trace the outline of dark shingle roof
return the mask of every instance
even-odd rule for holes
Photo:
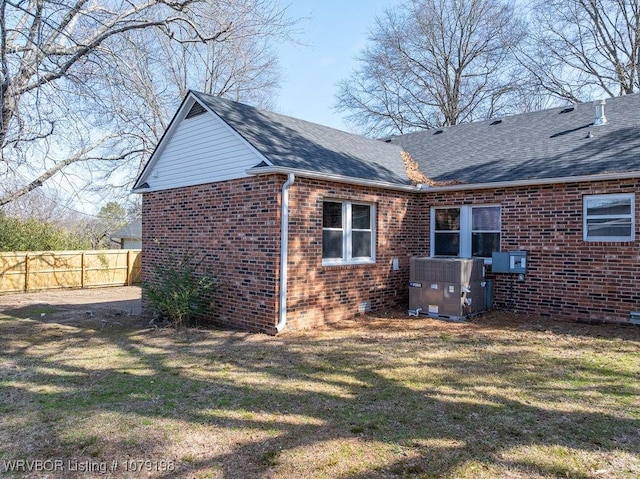
[[[291,117],[266,111],[225,99],[197,92],[192,92],[196,98],[212,110],[243,137],[266,158],[276,166],[284,167],[361,179],[388,182],[396,184],[410,184],[400,153],[400,146],[356,135]]]
[[[393,137],[391,142],[401,146],[410,153],[419,165],[423,173],[435,181],[460,180],[466,183],[478,183],[564,177],[640,170],[640,94],[606,99],[605,114],[608,122],[601,126],[594,126],[595,108],[593,102],[580,104],[575,107],[561,107],[503,118],[502,121],[490,120],[425,131]]]
[[[118,229],[111,234],[111,238],[121,238],[142,239],[142,228],[141,219],[136,219]]]

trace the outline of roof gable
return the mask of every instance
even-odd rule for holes
[[[407,185],[411,183],[409,179],[400,154],[402,150],[399,146],[349,133],[284,115],[262,110],[243,104],[201,93],[194,93],[199,100],[213,111],[243,137],[273,165],[281,167],[345,177]]]
[[[153,154],[136,182],[134,191],[143,192],[161,190],[247,177],[247,170],[260,164],[270,164],[265,158],[233,129],[190,93],[179,108]]]

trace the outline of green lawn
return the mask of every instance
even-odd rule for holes
[[[368,317],[317,331],[292,333],[279,337],[213,330],[151,330],[132,323],[102,328],[98,317],[66,322],[9,312],[0,314],[0,474],[10,477],[307,478],[640,478],[640,327],[578,325],[493,313],[463,324],[424,319],[417,320]],[[27,460],[18,472],[5,471],[16,460]]]

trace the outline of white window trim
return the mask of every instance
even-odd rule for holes
[[[499,232],[502,240],[502,223],[501,218],[502,206],[499,204],[490,204],[457,205],[439,206],[430,208],[430,256],[435,258],[435,211],[439,209],[451,209],[456,208],[460,210],[460,227],[458,231],[459,235],[459,250],[457,258],[472,258],[472,234],[474,230],[472,228],[472,212],[473,208],[491,207],[496,207],[500,208],[500,229],[492,232]],[[492,257],[478,257],[484,259],[485,264],[492,264]]]
[[[583,195],[583,240],[586,242],[627,242],[635,240],[635,193],[619,193],[617,194],[609,194],[587,195]],[[588,219],[599,218],[608,218],[612,219],[619,218],[630,218],[631,222],[631,234],[628,236],[588,236],[588,232],[587,223]],[[631,210],[629,215],[587,215],[587,203],[589,199],[601,199],[599,198],[614,199],[618,198],[623,199],[629,199]]]
[[[343,231],[343,258],[322,258],[322,266],[335,266],[346,265],[369,264],[375,263],[376,247],[376,205],[370,203],[354,201],[350,201],[328,198],[324,198],[322,203],[327,202],[342,203],[342,229],[334,229],[337,231]],[[371,257],[352,257],[352,205],[361,205],[370,207],[371,252]],[[367,230],[355,229],[358,231],[369,231]]]

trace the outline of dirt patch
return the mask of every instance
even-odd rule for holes
[[[285,331],[281,338],[323,338],[362,331],[361,341],[366,342],[368,335],[374,334],[372,343],[376,343],[379,334],[384,334],[386,338],[397,337],[422,337],[427,329],[430,334],[473,336],[498,336],[506,334],[519,335],[525,333],[538,333],[579,337],[605,338],[640,341],[640,326],[624,323],[591,324],[546,318],[535,315],[517,314],[509,311],[495,310],[483,313],[464,321],[451,321],[423,316],[418,318],[408,317],[406,309],[397,308],[356,316],[351,319],[330,324],[310,330]]]
[[[141,288],[136,286],[74,290],[69,289],[22,293],[0,294],[0,311],[21,318],[27,318],[67,324],[94,323],[101,326],[122,323],[126,317],[128,322],[141,315]]]
[[[525,315],[502,311],[494,311],[482,314],[463,322],[450,322],[443,320],[430,320],[425,317],[410,319],[405,308],[396,308],[357,316],[351,320],[343,321],[310,330],[298,330],[286,329],[283,337],[320,337],[340,331],[364,328],[370,331],[375,330],[383,331],[387,334],[407,333],[415,329],[420,335],[425,320],[430,321],[432,329],[445,333],[464,331],[471,333],[479,328],[502,330],[525,330],[549,332],[559,334],[617,338],[633,340],[640,340],[640,327],[629,324],[608,324],[592,325],[554,320],[533,315]],[[0,294],[0,311],[21,318],[28,318],[74,325],[94,323],[100,326],[115,324],[125,321],[131,325],[148,324],[141,315],[141,288],[136,286],[92,289],[66,289],[24,293]]]

